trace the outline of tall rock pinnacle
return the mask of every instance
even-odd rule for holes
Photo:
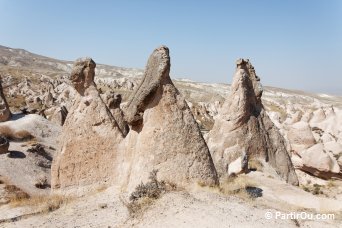
[[[215,122],[213,129],[209,132],[208,139],[208,143],[216,168],[221,175],[228,172],[230,164],[243,156],[247,157],[247,161],[254,159],[260,159],[270,165],[283,180],[294,185],[298,185],[298,179],[289,155],[286,148],[284,139],[266,113],[261,102],[262,90],[259,77],[257,76],[253,67],[249,60],[239,59],[236,63],[236,70],[231,88],[231,93],[223,105]]]

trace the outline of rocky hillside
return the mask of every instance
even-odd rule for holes
[[[247,194],[249,199],[264,196],[255,206],[256,213],[261,215],[265,206],[276,210],[309,209],[317,212],[328,211],[340,212],[342,188],[342,97],[261,86],[259,76],[249,60],[238,60],[232,85],[203,83],[170,78],[170,58],[168,48],[163,46],[154,50],[147,63],[145,70],[116,67],[98,64],[90,58],[81,58],[73,62],[58,60],[30,53],[24,50],[0,46],[0,107],[0,212],[5,215],[0,218],[0,225],[22,220],[18,225],[27,225],[31,218],[36,221],[43,210],[54,211],[72,198],[59,198],[61,192],[65,197],[82,196],[85,200],[93,198],[95,203],[106,198],[117,206],[102,204],[99,208],[122,211],[127,208],[130,214],[140,210],[157,198],[171,202],[170,196],[174,197],[176,208],[188,207],[188,203],[197,205],[190,212],[181,213],[184,221],[190,218],[186,213],[193,213],[197,207],[205,208],[213,201],[215,211],[232,210],[231,205],[222,205],[217,199],[233,194]],[[151,217],[130,219],[124,212],[114,223],[106,220],[80,221],[100,225],[114,224],[128,226],[150,224]],[[48,204],[47,208],[34,210],[29,213],[20,209],[11,209],[8,204],[28,202],[43,205]],[[69,206],[69,210],[90,208],[85,213],[92,214],[99,209],[95,206],[76,201]],[[57,212],[56,222],[63,223],[65,214]],[[254,205],[247,204],[241,208],[246,214]],[[51,219],[42,215],[44,226],[49,226]],[[162,208],[157,202],[151,213]],[[264,224],[261,220],[253,218],[261,228]],[[198,198],[204,191],[205,197],[198,202]],[[162,216],[158,216],[156,221],[165,222]],[[218,226],[222,225],[222,221],[214,219]],[[231,198],[232,204],[237,203],[236,198]],[[165,213],[170,213],[170,208],[164,208]],[[98,193],[89,197],[88,192]],[[180,225],[169,220],[169,224]],[[128,191],[131,195],[126,202]],[[326,204],[333,205],[327,210]],[[113,190],[102,193],[107,188]],[[102,218],[108,214],[102,213]]]
[[[303,170],[322,177],[336,176],[341,178],[340,167],[342,163],[342,111],[342,97],[325,94],[315,94],[271,87],[264,87],[262,102],[271,119],[288,142],[288,151],[292,151],[294,163]],[[24,108],[38,112],[43,110],[48,119],[60,122],[60,117],[56,116],[60,106],[70,106],[67,100],[61,95],[69,82],[68,78],[72,69],[72,62],[53,59],[28,52],[22,49],[14,49],[0,46],[0,73],[2,77],[4,90],[12,111],[18,111]],[[216,116],[225,99],[229,95],[230,85],[221,83],[203,83],[182,79],[173,79],[174,84],[185,98],[195,118],[204,134],[212,128]],[[98,87],[104,93],[109,90],[122,95],[124,105],[131,93],[140,81],[144,71],[140,69],[126,68],[97,64],[95,71],[96,76],[95,81]],[[322,156],[322,161],[318,164],[313,160],[317,155]]]

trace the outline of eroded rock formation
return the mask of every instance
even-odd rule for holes
[[[291,126],[290,130],[287,133],[287,137],[291,144],[294,155],[291,157],[296,168],[315,176],[325,179],[342,179],[342,165],[339,161],[342,156],[342,145],[338,136],[340,132],[339,128],[340,128],[342,121],[341,115],[337,116],[333,107],[321,107],[312,113],[312,117],[307,122],[301,121]]]
[[[172,82],[169,75],[170,69],[170,65],[169,48],[162,46],[154,50],[149,59],[146,67],[144,76],[141,82],[134,91],[128,102],[125,111],[125,118],[132,128],[125,140],[126,156],[131,156],[130,173],[128,181],[129,188],[134,186],[147,179],[149,172],[153,169],[159,170],[158,175],[160,179],[172,182],[182,186],[195,182],[199,182],[210,185],[218,184],[217,174],[210,153],[197,124],[186,102]]]
[[[170,60],[168,48],[160,47],[153,52],[148,61],[144,77],[141,83],[133,93],[127,105],[124,113],[120,110],[121,96],[111,93],[105,94],[104,97],[108,107],[102,99],[95,85],[92,81],[95,63],[91,60],[77,61],[72,72],[73,85],[78,92],[75,100],[70,109],[65,121],[58,151],[52,166],[52,188],[56,190],[61,189],[65,192],[69,188],[73,191],[87,186],[93,188],[100,185],[114,185],[121,188],[131,190],[147,178],[151,170],[158,169],[158,178],[175,183],[180,187],[190,183],[199,182],[209,185],[214,185],[218,183],[216,171],[210,153],[197,124],[190,110],[185,101],[173,84],[169,76],[170,66]],[[126,121],[132,126],[128,132]]]
[[[91,58],[76,60],[71,78],[74,86],[77,91],[74,101],[66,117],[63,127],[63,132],[60,138],[60,144],[52,166],[52,188],[55,190],[61,189],[66,190],[70,187],[79,188],[86,186],[90,186],[95,187],[99,185],[109,185],[115,177],[113,170],[113,166],[115,166],[117,145],[123,139],[123,135],[119,128],[117,123],[101,98],[93,80],[95,63]]]
[[[109,92],[109,91],[105,94],[104,95],[105,99],[104,99],[107,106],[110,110],[120,129],[124,136],[126,136],[127,135],[129,131],[129,127],[126,121],[125,121],[123,112],[120,106],[122,99],[121,94],[117,94],[113,92]]]
[[[7,102],[5,96],[3,92],[2,83],[1,81],[2,79],[0,75],[0,122],[3,122],[9,120],[11,117],[11,113]]]
[[[294,185],[298,185],[298,180],[288,153],[286,148],[284,139],[266,113],[263,107],[261,100],[263,89],[252,65],[248,60],[239,59],[237,62],[237,67],[231,88],[231,93],[225,102],[216,119],[213,129],[209,132],[208,139],[208,143],[217,171],[222,175],[228,172],[229,165],[246,154],[249,162],[256,159],[260,159],[270,164],[279,176],[286,181]]]
[[[70,79],[75,89],[77,90],[79,94],[83,96],[85,91],[88,87],[92,85],[94,86],[95,85],[94,81],[96,64],[92,59],[87,57],[88,58],[83,58],[77,59],[74,65],[73,69],[71,73]]]

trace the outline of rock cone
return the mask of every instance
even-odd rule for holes
[[[247,160],[250,166],[252,160],[257,160],[266,161],[276,172],[285,181],[294,185],[298,185],[298,180],[289,155],[286,149],[285,141],[277,129],[264,110],[261,100],[263,90],[259,78],[256,74],[253,65],[247,60],[239,59],[237,62],[237,67],[231,88],[231,93],[223,105],[213,127],[208,136],[208,144],[216,167],[220,175],[227,173],[232,162],[247,156]]]
[[[127,106],[124,110],[126,120],[131,126],[131,130],[125,140],[125,144],[127,156],[130,156],[131,163],[130,175],[128,179],[128,183],[130,187],[134,187],[142,181],[146,180],[151,170],[158,169],[158,177],[162,180],[169,181],[181,185],[196,182],[213,185],[218,183],[216,171],[208,148],[197,124],[186,102],[172,82],[169,75],[170,69],[170,65],[169,48],[162,46],[154,50],[149,59],[146,67],[144,77],[133,93],[128,102]]]
[[[123,139],[123,135],[119,128],[117,123],[104,102],[101,98],[93,80],[94,78],[94,69],[96,65],[92,59],[78,59],[74,65],[71,78],[74,86],[77,91],[75,100],[70,109],[64,123],[62,135],[59,140],[60,146],[53,161],[52,170],[52,188],[56,190],[58,189],[65,190],[69,187],[79,188],[91,185],[93,188],[99,185],[109,185],[114,177],[113,172],[116,159],[116,149],[119,142]]]

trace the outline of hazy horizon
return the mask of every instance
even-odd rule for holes
[[[196,81],[214,83],[231,83],[236,58],[250,58],[263,85],[314,92],[342,95],[342,78],[340,74],[339,65],[342,59],[342,1],[294,1],[278,2],[265,0],[261,1],[228,2],[218,1],[214,2],[148,1],[103,1],[96,3],[84,1],[42,1],[0,0],[0,19],[5,22],[0,25],[1,32],[0,45],[15,48],[21,48],[34,53],[58,59],[72,61],[81,56],[90,56],[98,63],[123,67],[144,68],[148,57],[154,48],[164,44],[170,48],[171,62],[171,75],[177,78],[184,78]]]

